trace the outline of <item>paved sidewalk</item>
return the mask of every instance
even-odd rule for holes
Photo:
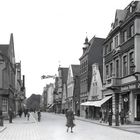
[[[85,121],[98,124],[99,125],[101,125],[114,128],[122,130],[131,132],[140,134],[140,125],[129,124],[125,124],[123,125],[119,124],[119,126],[116,126],[115,123],[112,123],[112,127],[111,125],[110,127],[108,123],[100,123],[99,120],[95,120],[87,119],[80,117],[76,117],[78,116],[74,117],[79,120]]]
[[[93,123],[104,126],[109,127],[116,128],[114,129],[119,129],[125,131],[131,132],[135,133],[140,134],[140,125],[128,124],[121,125],[121,123],[119,126],[115,126],[115,123],[112,123],[112,127],[111,125],[110,127],[108,123],[100,123],[100,121],[98,120],[87,119],[82,117],[75,116],[75,119],[88,122]],[[55,115],[60,115],[64,116],[64,114],[57,114]]]
[[[14,124],[22,124],[31,123],[35,123],[36,121],[32,115],[31,115],[29,120],[28,121],[26,116],[25,118],[23,114],[21,118],[18,116],[14,118],[13,117],[12,123],[9,123],[9,120],[4,120],[3,124],[4,122],[4,125],[2,126],[0,126],[0,133],[6,129],[8,127]]]

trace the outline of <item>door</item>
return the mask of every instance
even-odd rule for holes
[[[137,98],[137,121],[140,121],[140,95],[138,93]]]

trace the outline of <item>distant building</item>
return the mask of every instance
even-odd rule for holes
[[[102,66],[103,61],[102,57],[103,51],[103,47],[104,39],[102,38],[93,37],[89,42],[87,37],[86,37],[83,49],[83,53],[79,60],[80,60],[80,103],[86,102],[88,99],[91,83],[92,75],[92,66],[94,63],[98,63],[100,67],[101,66]],[[86,107],[85,106],[81,106],[80,109],[80,114],[81,116],[85,116],[85,111]]]
[[[10,43],[5,45],[0,45],[0,110],[2,110],[4,116],[8,116],[8,111],[9,107],[11,107],[15,114],[15,102],[14,98],[15,94],[15,74],[16,70],[15,65],[15,54],[14,47],[13,34],[11,34],[10,39]]]
[[[61,113],[62,111],[62,102],[63,92],[64,88],[63,90],[64,86],[63,88],[64,83],[66,83],[67,78],[68,68],[59,67],[58,70],[58,77],[57,81],[58,79],[57,84],[57,90],[55,94],[55,108],[57,113]]]
[[[68,108],[72,107],[75,113],[78,114],[78,111],[80,114],[80,105],[79,107],[80,101],[79,102],[80,98],[80,88],[79,84],[80,85],[79,81],[80,69],[80,65],[70,65],[68,72],[67,85],[67,100]]]
[[[50,83],[48,86],[47,95],[47,110],[49,111],[53,111],[54,99],[54,95],[53,97],[54,91],[54,84]]]
[[[42,110],[47,111],[47,107],[48,101],[47,103],[48,93],[47,95],[48,91],[48,83],[43,89],[42,98],[41,102],[41,106]]]
[[[16,66],[15,84],[15,102],[16,106],[15,111],[16,109],[16,113],[17,115],[19,110],[23,110],[25,106],[25,97],[26,99],[25,90],[25,78],[24,74],[22,78],[21,76],[21,62],[17,63],[16,63],[15,67]]]

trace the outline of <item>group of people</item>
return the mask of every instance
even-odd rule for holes
[[[109,125],[112,125],[112,117],[113,113],[111,109],[108,111],[104,109],[101,109],[99,114],[100,116],[100,123],[105,122],[103,123],[107,123],[108,121]],[[126,114],[124,110],[125,109],[121,109],[121,111],[119,112],[116,111],[115,117],[118,117],[118,122],[120,120],[121,125],[123,125],[126,121]]]
[[[23,109],[25,110],[19,109],[18,114],[21,119],[21,117],[24,112],[24,117],[28,117],[27,118],[28,121],[30,117],[30,110],[28,109]],[[9,123],[13,123],[12,122],[14,116],[14,113],[11,107],[10,106],[8,113],[9,119]],[[37,112],[37,120],[40,121],[41,119],[41,112],[39,109]],[[35,111],[34,112],[35,114]]]

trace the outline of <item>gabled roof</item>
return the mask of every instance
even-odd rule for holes
[[[107,36],[108,37],[116,28],[117,27],[121,25],[126,21],[130,18],[128,17],[132,17],[130,16],[132,15],[136,12],[139,12],[140,14],[140,1],[132,1],[126,8],[122,10],[118,9],[116,11],[114,23],[112,23],[112,28]],[[133,9],[131,13],[130,11],[130,8]]]
[[[80,71],[80,65],[72,65],[74,64],[71,65],[73,74],[74,77],[79,75]]]

